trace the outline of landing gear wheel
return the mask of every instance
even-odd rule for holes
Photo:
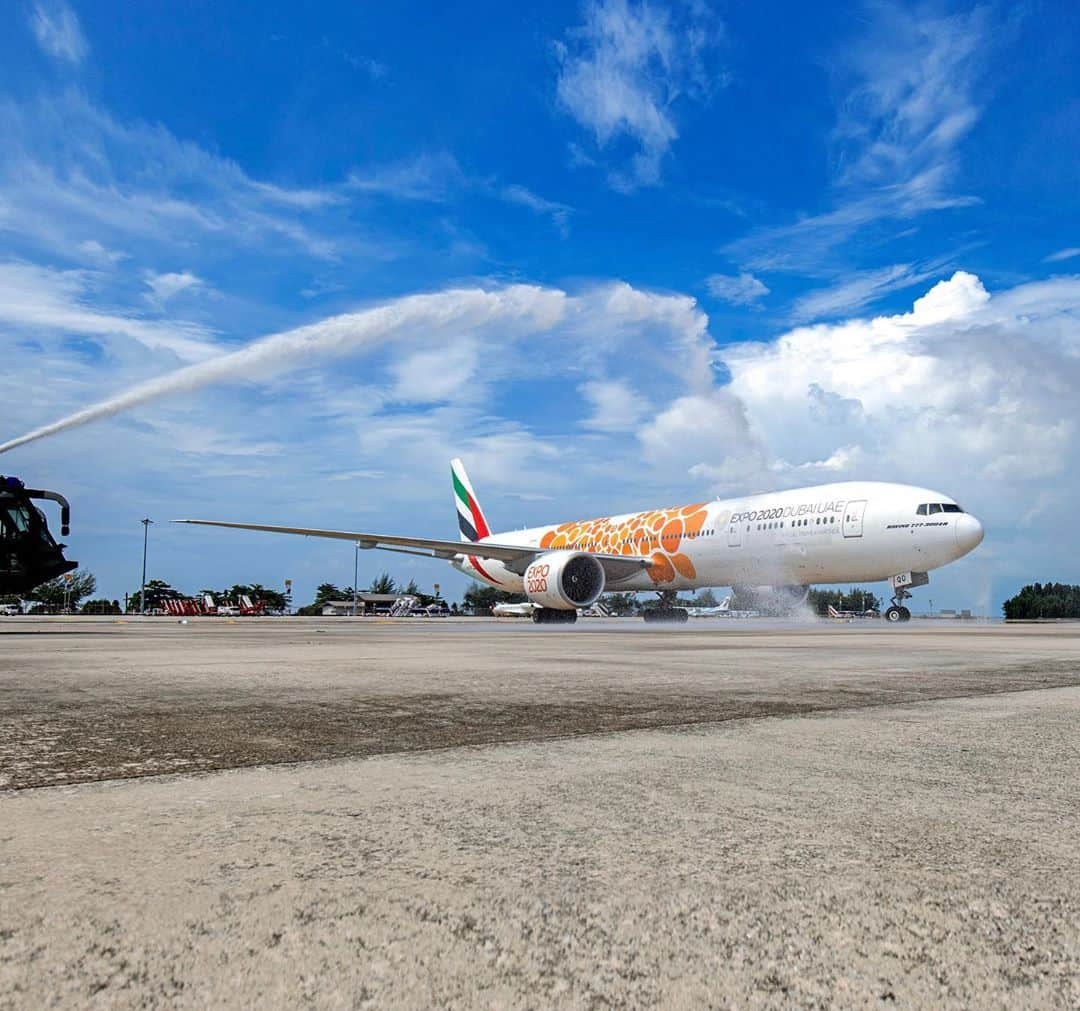
[[[643,618],[647,622],[685,623],[690,615],[687,610],[676,606],[677,596],[677,591],[671,590],[662,590],[658,592],[659,599],[659,606],[654,609],[643,611]]]
[[[884,612],[885,621],[892,623],[908,622],[911,618],[911,612],[903,603],[904,599],[909,599],[911,595],[904,586],[894,587],[894,595],[891,599],[891,606]],[[919,585],[925,585],[927,581],[925,574]]]
[[[689,616],[688,611],[682,608],[661,608],[643,612],[643,617],[645,622],[678,623],[684,623],[688,621]]]
[[[532,616],[533,622],[539,624],[571,624],[577,622],[577,611],[573,609],[564,610],[552,608],[541,607],[534,610]]]

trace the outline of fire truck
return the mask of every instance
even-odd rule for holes
[[[45,513],[35,505],[35,501],[50,501],[60,506],[60,534],[67,537],[70,527],[70,505],[65,497],[54,491],[29,488],[18,478],[0,475],[0,595],[27,593],[40,584],[69,572],[79,564],[64,557],[64,543],[58,543],[51,534]]]

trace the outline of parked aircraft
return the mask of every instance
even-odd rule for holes
[[[492,606],[491,611],[492,615],[496,617],[531,617],[540,605],[528,601],[520,603],[498,603]]]
[[[732,596],[729,594],[715,606],[701,607],[690,607],[686,608],[688,616],[697,618],[726,616],[730,613]]]
[[[444,559],[465,574],[500,589],[525,594],[534,605],[534,622],[575,622],[578,608],[587,608],[605,591],[657,591],[661,606],[643,613],[646,621],[686,621],[687,611],[674,605],[678,592],[716,586],[775,587],[791,601],[805,599],[810,584],[890,582],[894,595],[884,617],[892,623],[911,619],[904,602],[912,588],[928,584],[930,571],[966,555],[984,539],[983,525],[947,495],[917,487],[883,482],[843,482],[493,534],[460,459],[450,466],[460,540],[203,520],[179,520],[184,523],[347,540],[363,547]]]

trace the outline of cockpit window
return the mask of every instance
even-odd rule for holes
[[[25,506],[14,504],[7,506],[4,510],[6,514],[8,523],[13,530],[18,533],[24,533],[29,529],[30,523],[30,515]]]
[[[964,511],[959,505],[952,503],[924,503],[917,507],[916,514],[920,516],[931,515],[941,513],[961,513]]]

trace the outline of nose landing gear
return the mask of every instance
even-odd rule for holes
[[[897,623],[909,621],[911,617],[911,611],[897,601],[911,596],[905,593],[902,598],[899,594],[892,598],[893,604],[884,613],[885,620],[890,623]]]
[[[891,577],[890,581],[894,594],[891,600],[891,606],[884,613],[885,620],[890,623],[908,622],[911,618],[911,611],[903,605],[903,601],[912,598],[908,588],[926,585],[930,582],[926,572],[908,572]]]

